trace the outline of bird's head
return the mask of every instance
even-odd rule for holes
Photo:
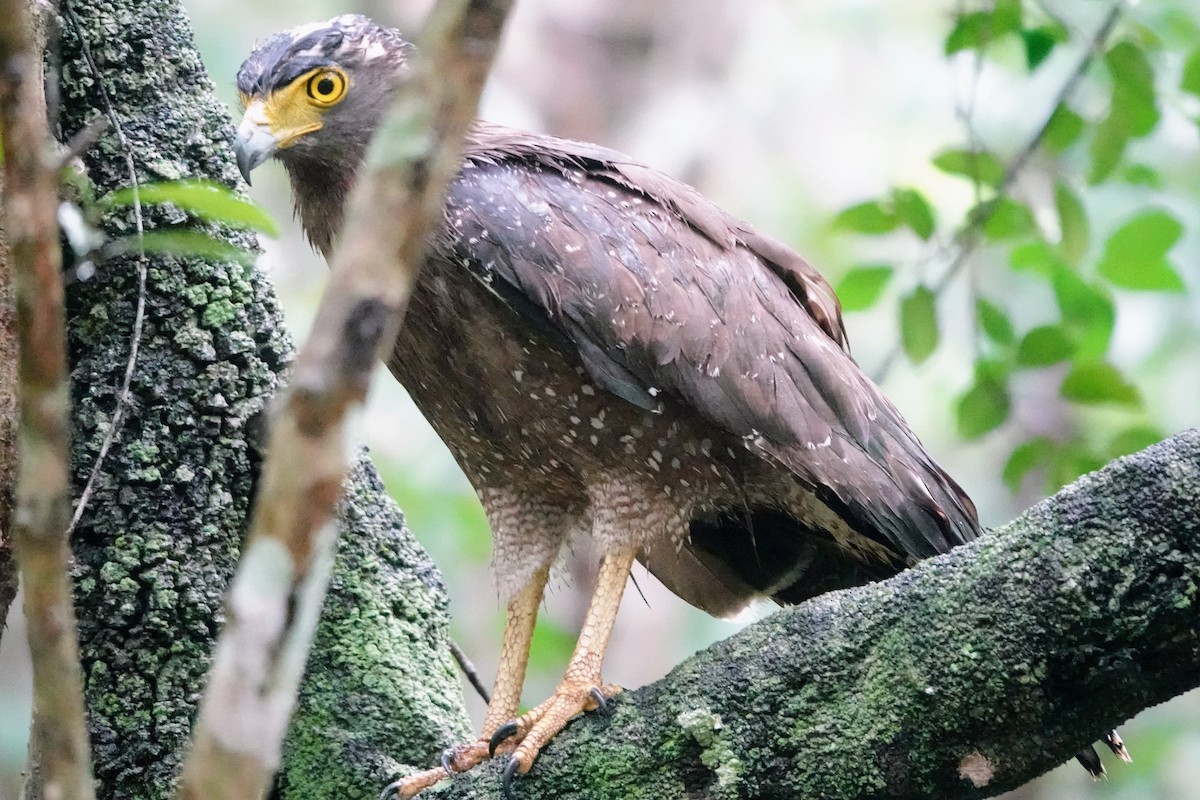
[[[245,114],[234,141],[238,166],[248,183],[251,171],[274,155],[291,170],[301,164],[320,164],[332,168],[355,170],[387,105],[398,77],[406,68],[409,46],[396,32],[360,15],[343,15],[324,22],[305,25],[275,34],[258,45],[237,72],[237,86]]]

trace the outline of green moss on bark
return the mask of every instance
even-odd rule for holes
[[[825,596],[775,615],[691,658],[658,683],[614,699],[612,718],[582,717],[547,747],[519,788],[522,799],[639,797],[840,798],[985,797],[1013,788],[1052,768],[1136,712],[1200,684],[1200,512],[1200,431],[1190,431],[1078,482],[978,542],[922,564],[889,581]],[[459,778],[439,798],[495,797],[496,764]]]
[[[222,611],[222,601],[248,521],[261,456],[263,413],[292,356],[276,300],[262,275],[235,263],[155,255],[147,260],[146,313],[126,421],[106,460],[74,539],[80,633],[99,798],[169,798],[191,728]],[[445,658],[446,608],[439,575],[409,534],[368,466],[358,465],[346,503],[341,550],[333,590],[301,699],[300,721],[289,745],[284,783],[289,797],[342,798],[376,793],[394,758],[419,761],[464,732],[457,680]],[[238,187],[230,143],[234,131],[225,108],[215,100],[180,5],[166,0],[104,0],[76,4],[62,24],[59,135],[64,140],[106,111],[103,88],[124,131],[140,182],[203,177]],[[128,357],[138,293],[138,262],[128,257],[103,262],[91,280],[71,287],[67,296],[75,426],[73,464],[77,490],[82,488],[111,424]],[[110,129],[83,158],[98,195],[130,184],[124,150]],[[188,219],[175,208],[145,207],[146,229],[183,224]],[[135,230],[132,211],[124,210],[102,221],[109,236],[127,236]],[[210,225],[208,230],[242,247],[255,247],[251,236]],[[85,43],[100,73],[86,63]]]

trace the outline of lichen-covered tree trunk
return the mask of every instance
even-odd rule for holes
[[[292,354],[275,300],[261,275],[233,263],[186,257],[147,257],[144,327],[123,426],[102,467],[74,538],[76,591],[92,742],[100,797],[133,800],[169,797],[199,700],[227,586],[248,519],[264,437],[262,417]],[[407,532],[367,461],[355,468],[342,509],[344,528],[339,561],[279,783],[286,797],[373,797],[401,760],[423,762],[466,731],[458,683],[446,646],[447,611],[439,574]],[[238,180],[229,145],[233,133],[226,107],[216,102],[180,5],[172,0],[112,0],[72,4],[61,25],[59,137],[65,140],[98,115],[115,114],[129,150],[111,128],[83,158],[98,195],[132,183],[126,158],[131,157],[139,183],[203,176],[233,186]],[[75,427],[73,461],[76,490],[83,489],[114,417],[128,358],[138,297],[138,259],[134,256],[104,261],[91,279],[68,288],[69,340]],[[165,207],[145,207],[147,229],[182,224],[185,215]],[[135,225],[132,211],[102,220],[108,235],[129,235]],[[247,235],[213,230],[236,244],[254,247]]]

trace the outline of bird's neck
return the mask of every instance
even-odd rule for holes
[[[296,213],[311,244],[328,260],[332,257],[334,244],[342,226],[344,208],[361,158],[333,162],[301,160],[291,160],[283,161],[292,185]]]

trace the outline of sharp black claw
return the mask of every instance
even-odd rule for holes
[[[397,780],[385,786],[381,793],[379,800],[387,800],[391,795],[395,794],[396,797],[399,797],[399,788],[401,784],[401,780]]]
[[[442,767],[449,776],[453,777],[456,773],[452,766],[453,757],[455,753],[455,749],[451,747],[442,751],[440,762]]]
[[[494,757],[498,746],[518,732],[519,727],[516,721],[510,721],[497,729],[489,739],[488,748],[489,757]]]
[[[597,710],[603,715],[607,716],[609,711],[607,700],[599,687],[592,687],[589,692],[590,696],[597,702]]]
[[[502,774],[501,787],[501,796],[502,800],[513,800],[512,790],[513,778],[519,769],[520,765],[519,761],[514,757],[509,760]]]

